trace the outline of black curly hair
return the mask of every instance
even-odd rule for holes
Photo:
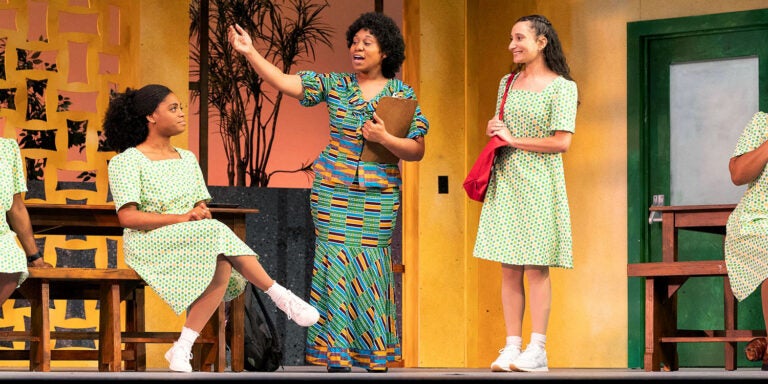
[[[367,30],[376,37],[381,51],[386,55],[382,63],[382,73],[385,78],[394,78],[396,74],[400,69],[402,64],[405,59],[405,45],[403,37],[399,28],[395,22],[390,17],[378,12],[363,13],[362,15],[350,25],[346,33],[347,44],[348,48],[351,47],[355,34],[361,30]]]
[[[148,135],[148,121],[146,117],[154,112],[159,104],[172,92],[168,87],[156,84],[149,84],[137,90],[129,88],[123,93],[116,93],[111,99],[103,121],[103,131],[106,138],[106,144],[116,152],[120,153],[145,141]]]

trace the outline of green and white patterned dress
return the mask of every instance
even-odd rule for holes
[[[123,237],[125,262],[139,274],[178,315],[203,293],[212,280],[216,267],[218,255],[235,256],[249,255],[259,257],[227,226],[214,218],[168,225],[147,232],[125,228]],[[211,199],[195,156],[192,152],[177,148],[181,158],[155,161],[149,159],[137,149],[130,148],[110,159],[108,167],[110,188],[117,209],[128,203],[136,203],[140,211],[167,214],[185,214],[199,201],[207,201]],[[236,298],[245,288],[248,281],[233,269],[225,295],[225,301]]]
[[[483,204],[473,255],[478,258],[514,265],[532,265],[573,268],[572,246],[570,216],[566,191],[562,157],[560,153],[544,153],[521,150],[507,146],[499,149],[494,164],[485,200]],[[503,113],[503,119],[513,137],[531,137],[542,138],[553,135],[557,131],[575,132],[575,122],[577,103],[577,88],[575,82],[558,77],[540,92],[510,89]],[[506,81],[509,74],[501,79],[497,100],[496,116]]]
[[[768,173],[764,169],[756,179],[750,182],[746,191],[727,221],[724,252],[731,288],[736,298],[740,301],[748,297],[768,276]],[[741,134],[732,157],[739,156],[756,149],[768,139],[768,113],[757,112]]]
[[[26,257],[25,253],[18,243],[16,233],[12,231],[7,221],[7,212],[11,209],[14,195],[18,193],[22,193],[27,191],[19,148],[14,140],[6,138],[0,138],[0,182],[0,207],[3,213],[0,218],[0,273],[21,273],[18,282],[19,286],[28,276]]]

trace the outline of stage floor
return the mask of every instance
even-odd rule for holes
[[[740,368],[731,372],[720,368],[686,368],[673,372],[647,372],[637,369],[552,369],[548,372],[540,373],[525,373],[513,372],[495,373],[485,369],[409,368],[391,368],[388,373],[368,373],[364,370],[355,368],[349,373],[327,373],[324,367],[312,366],[290,366],[275,372],[264,373],[256,372],[230,372],[214,373],[206,372],[176,373],[163,370],[155,370],[144,372],[129,372],[111,373],[92,370],[56,369],[50,372],[30,372],[17,369],[0,369],[0,381],[49,381],[53,382],[70,381],[121,381],[125,380],[146,382],[159,381],[246,381],[259,384],[272,382],[279,383],[315,381],[330,382],[350,382],[435,381],[443,382],[462,381],[482,382],[489,381],[540,382],[545,381],[632,381],[636,380],[649,381],[653,380],[672,381],[710,381],[714,382],[768,380],[768,371],[762,371],[758,368]]]

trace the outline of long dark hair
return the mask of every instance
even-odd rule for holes
[[[120,153],[145,141],[148,135],[148,121],[146,117],[154,112],[158,106],[172,91],[165,86],[156,84],[149,84],[137,90],[129,88],[123,93],[116,93],[111,99],[103,121],[103,127],[106,143],[109,147]]]
[[[537,37],[544,36],[547,40],[547,44],[543,51],[545,62],[548,68],[560,75],[565,79],[573,81],[570,75],[570,69],[567,63],[560,41],[556,32],[549,20],[545,16],[534,14],[519,18],[515,23],[529,21]],[[523,64],[518,64],[516,73],[523,69]]]
[[[363,14],[350,25],[346,33],[347,44],[348,48],[351,47],[355,34],[363,29],[370,31],[376,38],[379,44],[380,49],[386,56],[382,62],[382,72],[383,76],[389,79],[394,78],[399,70],[405,58],[405,45],[403,37],[399,28],[391,18],[381,13],[375,12],[369,12]]]

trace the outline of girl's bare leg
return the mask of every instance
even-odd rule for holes
[[[0,306],[13,294],[18,284],[18,280],[21,273],[0,273]]]
[[[524,266],[502,264],[502,276],[501,291],[502,305],[506,332],[506,336],[521,336],[522,332],[522,325],[525,308],[525,291],[523,281]]]
[[[270,277],[256,257],[248,256],[238,256],[236,257],[229,257],[228,260],[232,265],[232,267],[250,282],[263,291],[267,291],[274,284],[274,280]]]
[[[526,266],[526,272],[528,280],[530,294],[529,301],[531,313],[532,332],[545,335],[547,330],[551,306],[551,301],[552,293],[548,267],[534,266]]]
[[[184,326],[199,333],[214,313],[222,301],[227,288],[231,272],[231,265],[223,255],[219,255],[217,259],[217,266],[212,281],[200,297],[191,304],[187,312],[187,317]]]
[[[307,302],[273,280],[267,273],[256,257],[248,256],[238,256],[227,258],[233,268],[255,286],[267,294],[280,310],[282,310],[289,318],[299,325],[305,327],[313,325],[318,321],[320,316],[318,311]]]

